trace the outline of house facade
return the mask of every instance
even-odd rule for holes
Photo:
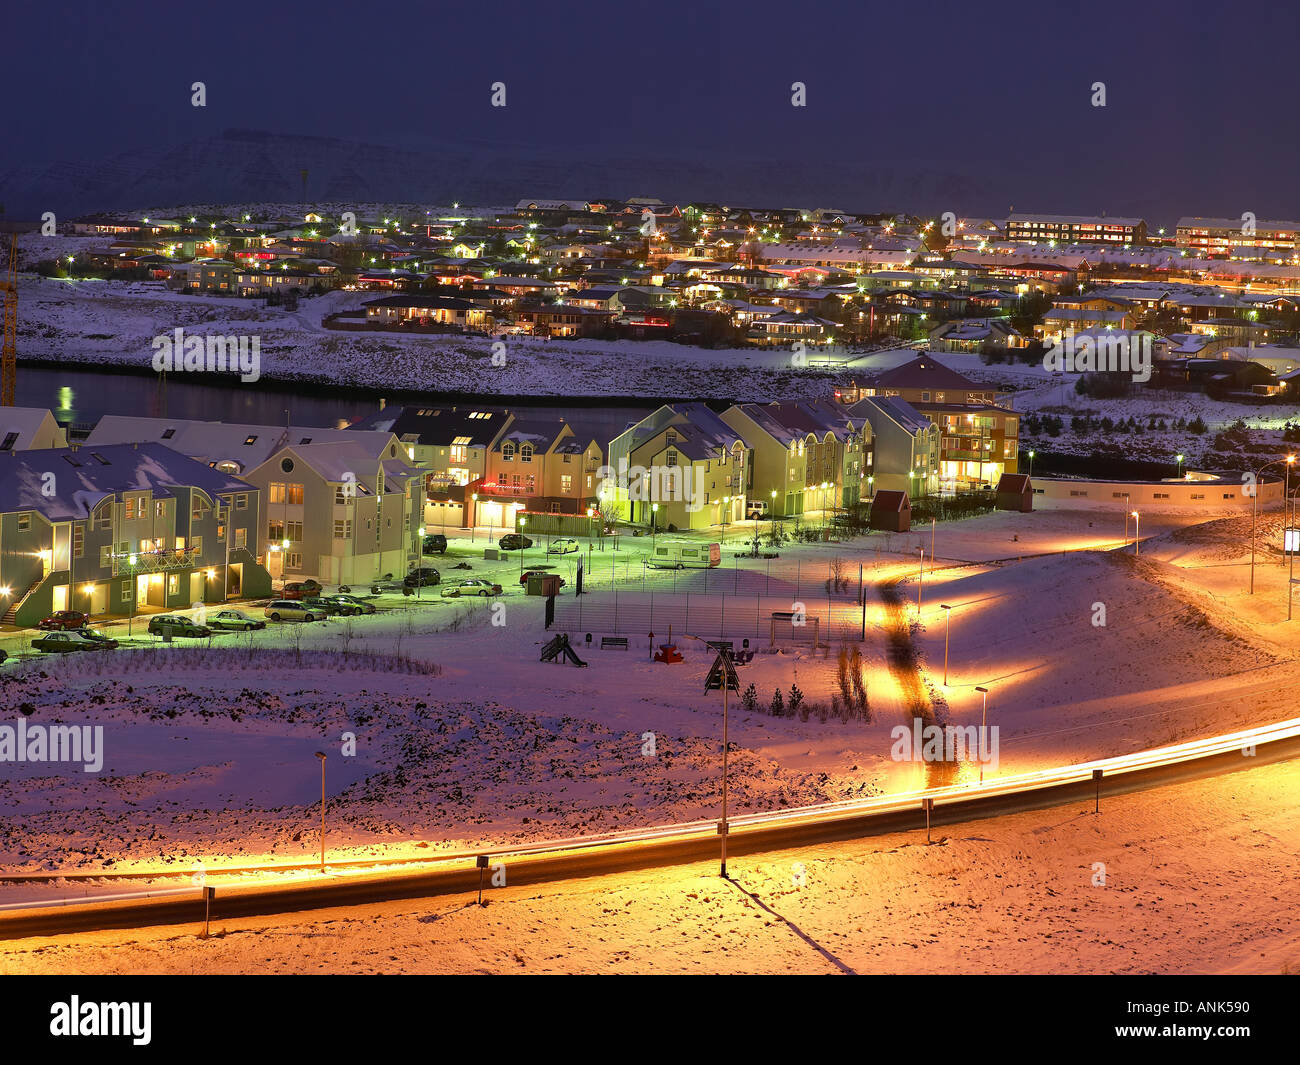
[[[271,593],[271,578],[255,553],[263,506],[261,493],[251,483],[195,461],[157,442],[94,447],[41,449],[0,455],[0,574],[6,623],[30,627],[54,610],[78,610],[94,615],[130,616],[147,609],[166,610]]]

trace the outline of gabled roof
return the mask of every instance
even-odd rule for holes
[[[405,406],[388,406],[364,418],[348,427],[348,431],[374,431],[391,432],[403,440],[413,439],[418,444],[432,446],[450,446],[459,438],[469,438],[463,443],[471,447],[485,447],[489,445],[509,418],[508,413],[499,409],[470,407],[460,408],[420,408]]]
[[[899,397],[865,397],[849,407],[850,411],[870,419],[872,414],[882,415],[913,435],[919,432],[928,432],[934,428],[933,424],[908,403]],[[877,427],[874,421],[873,429]]]
[[[984,390],[972,380],[949,368],[929,354],[921,354],[910,361],[894,367],[876,372],[865,381],[866,386],[878,389],[885,388],[918,388],[948,390]]]
[[[224,494],[256,491],[251,484],[195,461],[159,443],[147,443],[30,450],[0,455],[0,512],[36,511],[52,522],[86,519],[104,498],[126,491],[150,491],[157,497],[173,497],[172,487],[197,487],[213,498]],[[56,487],[53,496],[45,493],[49,483]]]
[[[391,443],[388,432],[360,433],[354,430],[298,426],[274,426],[180,419],[153,418],[105,414],[88,436],[86,444],[98,446],[147,441],[156,441],[203,463],[235,462],[240,473],[246,473],[260,465],[285,446],[340,441],[356,444],[363,443],[375,458]]]
[[[17,434],[4,450],[25,449],[31,447],[37,434],[45,424],[47,419],[53,420],[53,415],[48,409],[23,407],[0,407],[0,445],[8,440],[11,434]]]

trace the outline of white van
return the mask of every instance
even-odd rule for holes
[[[721,552],[719,543],[702,543],[687,541],[666,541],[655,545],[652,555],[646,564],[654,568],[672,568],[679,569],[691,567],[708,568],[720,566]]]

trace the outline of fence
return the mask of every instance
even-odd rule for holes
[[[810,644],[819,637],[822,647],[842,639],[860,639],[865,612],[855,597],[834,596],[796,600],[787,595],[780,596],[618,591],[558,597],[551,628],[576,635],[626,633],[644,636],[655,633],[655,642],[665,642],[671,625],[674,637],[743,638],[769,644],[775,632],[777,645]],[[804,624],[792,625],[788,617],[792,613],[802,615]],[[786,615],[774,627],[772,615]]]

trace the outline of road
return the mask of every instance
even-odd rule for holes
[[[1123,756],[998,779],[987,784],[952,786],[852,802],[749,815],[732,819],[728,845],[729,859],[885,833],[926,831],[922,799],[933,799],[932,827],[1099,798],[1300,757],[1300,723],[1298,719]],[[502,870],[511,886],[601,875],[709,860],[719,852],[716,823],[710,821],[535,844],[499,852],[465,852],[404,869],[387,868],[299,877],[287,883],[237,886],[217,883],[211,916],[217,920],[441,895],[474,893]],[[72,905],[9,908],[0,913],[0,940],[104,929],[198,923],[204,915],[197,887],[179,894],[128,897]],[[481,856],[489,863],[484,871],[476,865]]]

